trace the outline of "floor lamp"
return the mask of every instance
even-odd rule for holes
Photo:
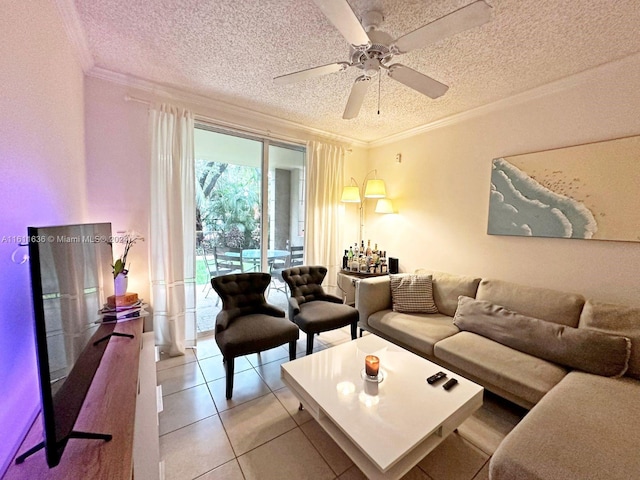
[[[341,198],[341,202],[348,203],[359,203],[359,240],[363,241],[364,213],[365,204],[363,199],[370,198],[375,198],[380,199],[386,197],[386,190],[384,181],[377,178],[377,170],[371,170],[365,177],[360,186],[352,176],[350,180],[350,185],[344,187]],[[373,174],[373,179],[369,177]],[[364,187],[364,192],[360,191]]]

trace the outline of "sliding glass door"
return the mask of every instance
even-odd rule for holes
[[[269,249],[288,249],[292,246],[303,246],[304,242],[305,202],[305,186],[304,149],[274,144],[269,144],[268,151],[269,171],[268,194],[268,204],[269,224],[267,245]]]
[[[237,251],[260,248],[261,228],[261,197],[263,144],[259,141],[197,128],[195,134],[196,213],[196,232],[197,250],[209,251],[212,255],[216,248]]]
[[[288,264],[292,247],[304,245],[304,166],[305,154],[304,147],[215,129],[200,124],[195,131],[196,217],[196,245],[199,289],[198,316],[198,331],[203,332],[213,328],[213,318],[216,308],[208,308],[218,300],[209,285],[211,277],[228,273],[258,271],[271,272]],[[274,288],[274,295],[284,289]]]

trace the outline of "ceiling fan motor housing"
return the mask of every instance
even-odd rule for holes
[[[383,31],[373,29],[367,32],[371,42],[371,46],[364,51],[361,51],[352,49],[351,58],[351,63],[359,68],[364,70],[365,75],[370,76],[375,76],[378,72],[380,66],[383,66],[390,61],[393,55],[389,46],[394,39],[389,34]]]

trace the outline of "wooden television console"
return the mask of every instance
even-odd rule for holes
[[[47,479],[63,479],[156,480],[161,477],[161,467],[159,463],[158,409],[158,396],[156,382],[154,332],[143,332],[143,317],[117,323],[115,332],[133,334],[135,338],[111,337],[75,425],[76,430],[109,434],[113,436],[111,441],[79,439],[69,439],[59,465],[50,469],[47,465],[43,449],[32,455],[20,464],[15,464],[15,458],[2,480]],[[39,414],[18,451],[18,455],[42,441],[42,420]]]

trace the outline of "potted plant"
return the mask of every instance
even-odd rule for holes
[[[118,243],[124,244],[124,250],[122,254],[115,262],[112,266],[114,278],[114,292],[116,296],[120,296],[126,294],[128,283],[128,279],[127,256],[130,249],[138,240],[144,241],[144,238],[138,233],[134,231],[128,231],[124,232],[117,232],[121,234],[117,239]]]

